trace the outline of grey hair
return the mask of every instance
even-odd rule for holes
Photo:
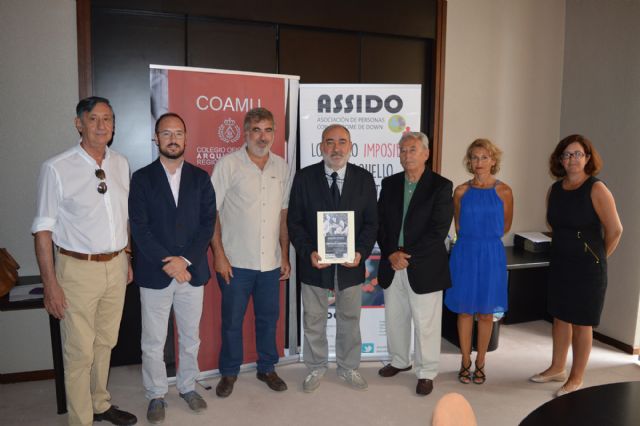
[[[76,114],[78,118],[82,118],[83,113],[90,113],[95,107],[99,103],[103,103],[109,107],[115,120],[115,115],[112,107],[109,100],[106,98],[96,96],[92,96],[80,100],[76,107]]]
[[[272,112],[265,108],[260,107],[256,107],[248,111],[244,119],[244,129],[245,133],[248,132],[252,124],[265,120],[271,122],[275,131],[275,120]]]
[[[421,132],[407,132],[402,135],[402,136],[398,143],[401,144],[405,141],[411,139],[415,139],[421,141],[424,147],[428,150],[429,148],[429,140],[427,136],[423,133]]]
[[[351,139],[350,131],[344,126],[340,124],[334,124],[336,123],[332,124],[331,124],[325,128],[322,132],[321,137],[321,141],[324,141],[325,135],[330,131],[337,128],[343,129],[347,134],[349,138],[350,141]]]

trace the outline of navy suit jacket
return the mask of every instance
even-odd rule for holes
[[[294,179],[290,195],[287,220],[290,240],[297,252],[299,261],[298,275],[303,283],[319,287],[333,289],[336,266],[338,270],[338,285],[340,290],[362,283],[365,278],[365,261],[370,254],[375,243],[377,227],[376,188],[372,175],[364,169],[348,163],[338,208],[334,207],[330,188],[325,173],[323,161],[298,171]],[[310,257],[311,253],[317,250],[317,211],[344,211],[353,210],[355,222],[355,251],[360,253],[362,257],[358,266],[354,268],[348,268],[341,265],[333,265],[322,270],[312,267]]]
[[[408,261],[409,265],[407,269],[408,279],[412,290],[419,295],[446,289],[451,287],[447,250],[444,243],[453,217],[452,182],[441,176],[427,169],[419,179],[409,205],[404,222],[404,243],[403,250],[412,256]],[[378,242],[381,252],[378,274],[378,283],[385,289],[390,286],[395,274],[388,259],[389,255],[398,250],[398,243],[403,217],[403,206],[405,173],[401,172],[383,179],[378,206],[379,217]]]
[[[182,256],[191,262],[188,270],[192,277],[190,285],[199,286],[206,284],[210,277],[207,250],[213,234],[216,211],[215,193],[208,174],[204,171],[186,162],[183,163],[177,207],[164,169],[159,159],[134,173],[130,184],[129,201],[129,218],[133,243],[135,281],[140,287],[159,289],[167,287],[172,280],[162,269],[164,265],[162,259],[169,256]]]

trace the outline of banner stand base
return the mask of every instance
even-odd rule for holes
[[[196,382],[213,378],[220,377],[219,369],[203,371],[197,376]],[[277,366],[286,365],[297,363],[301,361],[300,355],[296,354],[295,355],[285,356],[279,359]],[[243,364],[240,368],[240,374],[247,372],[256,370],[256,363]],[[168,383],[170,386],[174,386],[176,382],[176,376],[172,377],[168,377]],[[200,384],[204,387],[206,385]]]
[[[207,385],[199,382],[205,380],[220,377],[219,369],[200,372],[200,373],[195,381],[206,389]],[[277,366],[289,365],[303,362],[302,354],[293,354],[295,355],[290,355],[280,358]],[[388,354],[370,355],[363,354],[362,357],[361,362],[373,362],[378,361],[383,362],[391,360]],[[249,363],[241,366],[240,371],[241,374],[247,372],[256,370],[256,363]],[[168,377],[168,383],[170,386],[174,386],[176,382],[176,377]],[[335,363],[335,355],[329,355],[329,362]]]

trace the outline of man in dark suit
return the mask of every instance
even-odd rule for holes
[[[146,418],[153,424],[161,423],[166,415],[164,397],[168,390],[164,353],[169,313],[173,304],[179,337],[179,365],[177,373],[177,389],[192,411],[199,412],[207,408],[207,404],[195,390],[195,381],[198,374],[199,326],[203,303],[203,289],[210,277],[207,255],[207,249],[213,233],[216,213],[214,189],[206,172],[184,161],[184,153],[187,133],[185,124],[181,117],[173,113],[167,113],[158,118],[155,126],[156,140],[159,151],[159,159],[133,174],[129,196],[129,215],[134,251],[134,269],[140,290],[142,314],[142,372],[146,396],[150,401]]]
[[[366,170],[348,163],[352,146],[349,131],[343,126],[334,124],[327,127],[322,134],[321,148],[323,161],[300,170],[295,177],[290,195],[288,221],[289,236],[298,254],[299,262],[298,276],[302,283],[302,299],[304,310],[304,362],[310,371],[303,384],[303,391],[312,392],[317,388],[327,369],[328,351],[326,332],[328,302],[328,290],[335,291],[337,328],[336,339],[336,358],[338,366],[338,376],[357,389],[367,389],[367,382],[358,371],[361,354],[361,338],[359,325],[361,305],[361,284],[365,278],[365,262],[371,251],[375,242],[377,226],[376,189],[372,175]],[[318,253],[317,228],[317,211],[353,211],[355,219],[355,257],[353,261],[336,265],[323,263]]]
[[[453,217],[452,182],[425,168],[429,153],[427,136],[419,132],[407,132],[400,140],[400,160],[405,172],[397,173],[384,179],[378,204],[379,221],[378,242],[381,252],[378,274],[378,280],[384,291],[387,338],[391,362],[379,371],[380,376],[389,377],[411,369],[410,351],[412,319],[415,329],[414,355],[415,361],[415,372],[418,379],[416,390],[417,395],[428,395],[433,389],[433,380],[437,374],[440,353],[442,298],[442,291],[451,286],[447,253],[444,242]]]

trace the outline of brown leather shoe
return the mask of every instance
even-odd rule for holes
[[[104,420],[116,425],[124,426],[133,425],[137,423],[137,419],[135,415],[125,411],[117,409],[117,407],[112,405],[109,409],[102,413],[94,413],[93,420],[99,422]]]
[[[392,377],[398,374],[398,373],[408,371],[412,369],[412,365],[405,368],[400,369],[395,367],[390,364],[388,364],[381,368],[378,372],[378,374],[383,377]]]
[[[256,376],[258,380],[265,382],[268,386],[271,389],[279,392],[287,390],[287,386],[285,382],[279,377],[275,371],[267,373],[263,373],[257,372]]]
[[[219,382],[216,387],[216,395],[223,398],[227,397],[232,393],[234,385],[237,379],[237,376],[222,376]]]
[[[432,392],[433,388],[433,381],[429,379],[418,379],[418,382],[416,388],[416,393],[419,395],[424,396],[428,395]]]

